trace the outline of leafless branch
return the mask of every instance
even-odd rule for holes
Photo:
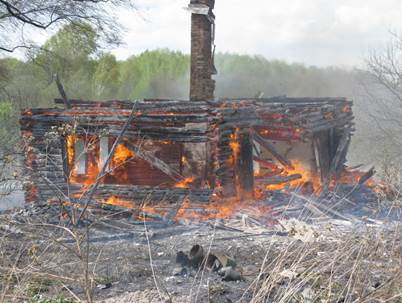
[[[30,28],[34,30],[41,30],[45,31],[58,25],[73,23],[85,22],[91,24],[95,29],[104,39],[108,43],[118,44],[120,41],[117,33],[121,30],[121,26],[116,21],[113,11],[119,7],[126,7],[132,9],[137,9],[134,5],[134,0],[64,0],[60,1],[54,0],[29,0],[31,1],[20,0],[14,1],[0,0],[0,35],[4,38],[0,46],[0,51],[8,52],[12,52],[20,48],[25,48],[25,43],[18,43],[15,46],[15,41],[11,41],[8,36],[10,32],[18,33],[23,31],[24,27]]]

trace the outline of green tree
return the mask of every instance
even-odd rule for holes
[[[115,99],[120,85],[120,75],[119,66],[115,56],[109,53],[106,53],[101,56],[98,61],[94,76],[94,94],[97,99]]]
[[[69,24],[60,29],[55,35],[51,37],[33,57],[34,62],[43,68],[51,78],[57,72],[61,78],[68,80],[79,70],[87,67],[91,55],[95,54],[97,50],[97,35],[93,28],[89,25],[84,23],[78,24]]]
[[[29,62],[25,62],[12,58],[6,59],[0,60],[0,64],[6,69],[6,78],[0,83],[0,100],[4,102],[11,102],[16,109],[19,110],[29,107],[48,106],[50,103],[42,99],[43,90],[48,84],[43,77],[41,77],[42,70],[37,66]]]
[[[151,51],[146,51],[138,56],[133,56],[121,65],[121,88],[118,95],[123,98],[155,98],[162,97],[163,92],[163,88],[168,88],[173,89],[177,84],[177,79],[184,79],[189,70],[189,56],[184,55],[180,52],[176,52],[165,49]],[[175,94],[171,90],[168,95]],[[168,96],[165,94],[165,98],[175,96]],[[179,89],[176,93],[181,93]]]
[[[45,77],[49,83],[53,82],[54,75],[57,73],[62,81],[69,98],[86,98],[88,99],[93,97],[92,82],[96,67],[96,61],[94,58],[98,49],[97,39],[98,35],[90,25],[82,23],[78,24],[68,24],[62,28],[44,44],[42,48],[36,53],[32,55],[32,62],[41,67],[43,72],[39,77]],[[44,90],[44,97],[48,99],[59,95],[54,83],[50,85]]]

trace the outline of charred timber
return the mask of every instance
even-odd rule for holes
[[[295,175],[285,176],[277,176],[269,178],[259,179],[255,180],[258,181],[256,182],[262,184],[271,185],[282,184],[297,180],[301,179],[302,177],[302,175],[298,174],[293,174]]]

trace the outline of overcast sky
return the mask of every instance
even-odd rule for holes
[[[360,65],[371,49],[383,46],[389,38],[389,30],[399,31],[402,27],[402,0],[283,0],[279,1],[267,0],[216,0],[216,37],[217,51],[253,54],[259,54],[266,57],[321,66],[332,65],[350,66]],[[132,55],[146,50],[165,47],[189,53],[190,43],[190,14],[182,8],[188,4],[190,0],[137,0],[139,12],[122,12],[118,13],[121,23],[128,29],[124,36],[125,45],[113,51],[120,60]]]
[[[218,52],[229,52],[264,56],[269,59],[278,59],[320,66],[340,66],[345,67],[362,66],[370,51],[384,47],[391,37],[390,31],[402,33],[402,0],[252,0],[216,0],[216,43]],[[117,11],[118,20],[127,29],[123,35],[124,45],[111,51],[120,59],[125,59],[131,55],[158,48],[168,48],[190,53],[190,13],[184,9],[190,1],[186,0],[136,0],[138,11]],[[42,44],[50,35],[35,33],[35,40]]]

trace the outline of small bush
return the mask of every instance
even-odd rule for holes
[[[11,102],[0,102],[0,146],[3,152],[8,152],[15,148],[17,141],[18,143],[19,137],[18,118],[18,114],[16,109]]]

